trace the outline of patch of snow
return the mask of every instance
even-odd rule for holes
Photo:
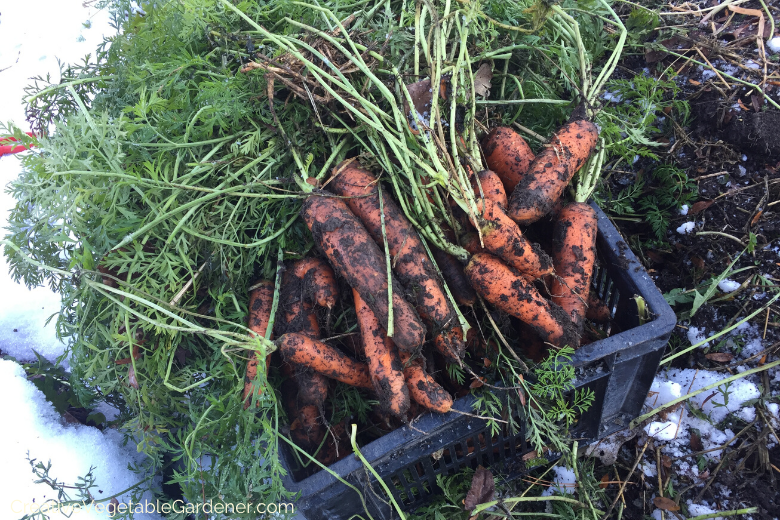
[[[703,80],[707,80],[716,76],[715,72],[711,70],[707,69],[702,71],[702,78]]]
[[[737,412],[735,415],[739,418],[748,423],[752,422],[756,416],[756,412],[755,407],[745,407]]]
[[[687,204],[683,204],[679,211],[680,215],[687,215],[689,210],[689,206]]]
[[[682,234],[686,234],[691,233],[695,226],[695,222],[686,222],[680,226],[676,229],[677,233]]]
[[[743,178],[746,174],[746,168],[741,165],[738,165],[739,172],[739,176]]]
[[[717,513],[718,511],[709,507],[705,505],[701,505],[695,504],[694,505],[692,501],[688,501],[688,511],[690,516],[692,517]],[[711,519],[713,520],[723,520],[723,517],[716,516]]]
[[[707,338],[706,331],[704,328],[699,328],[694,326],[690,326],[687,332],[687,336],[689,341],[691,345],[695,345],[702,342]],[[702,344],[702,348],[709,348],[710,344],[709,342]]]
[[[128,464],[138,464],[143,458],[131,443],[123,447],[123,436],[115,430],[109,429],[102,432],[96,428],[79,425],[63,425],[54,407],[27,377],[22,367],[12,361],[0,359],[0,395],[5,396],[0,402],[0,415],[14,418],[14,428],[4,428],[2,437],[3,449],[0,455],[0,465],[3,469],[0,482],[5,497],[11,497],[30,507],[43,504],[47,499],[55,499],[56,495],[49,486],[34,483],[34,476],[25,455],[45,463],[51,461],[52,467],[49,475],[65,483],[76,482],[77,478],[86,474],[91,466],[95,467],[93,474],[100,493],[93,489],[98,500],[123,491],[141,480],[138,475],[128,468]],[[78,517],[90,520],[108,518],[108,513],[100,514],[93,510],[80,510]],[[146,515],[135,515],[137,519],[158,519],[158,514]],[[128,494],[118,497],[119,502],[127,504],[132,497]],[[55,514],[51,517],[58,520],[66,517]],[[144,499],[153,500],[150,494]]]
[[[767,45],[772,52],[776,53],[780,52],[780,36],[775,36],[767,42]]]
[[[741,285],[740,283],[727,278],[722,280],[718,284],[719,289],[724,292],[728,293],[736,291]]]
[[[741,160],[744,161],[742,162],[747,161],[747,156],[743,154],[741,158]]]
[[[601,98],[608,102],[617,102],[615,103],[622,101],[622,97],[620,94],[614,93],[607,91],[606,91],[602,94]]]
[[[555,475],[553,479],[553,485],[547,488],[543,491],[542,496],[550,496],[555,492],[569,494],[573,494],[576,487],[576,480],[574,470],[556,465],[553,469]]]
[[[748,60],[746,63],[746,66],[751,69],[759,69],[760,67],[761,66],[752,60]]]

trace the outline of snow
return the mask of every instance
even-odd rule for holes
[[[573,469],[559,466],[555,466],[553,469],[555,475],[553,479],[553,485],[547,488],[542,492],[542,496],[550,496],[555,492],[569,494],[573,494],[576,487],[576,478]]]
[[[706,332],[704,328],[700,328],[693,326],[688,327],[687,335],[688,339],[691,345],[695,345],[704,341],[707,337]],[[701,346],[704,348],[709,348],[710,345],[708,341]]]
[[[21,366],[9,360],[0,360],[0,395],[5,396],[0,402],[0,415],[14,420],[13,428],[4,428],[2,435],[3,449],[0,453],[0,467],[4,468],[0,476],[0,504],[4,507],[18,507],[22,504],[39,505],[57,496],[49,486],[33,483],[33,474],[25,454],[45,464],[52,461],[50,476],[71,485],[87,473],[92,465],[97,488],[92,491],[96,500],[107,497],[131,487],[141,479],[127,467],[128,463],[140,463],[143,457],[130,444],[123,446],[122,434],[108,428],[105,433],[95,428],[81,425],[63,425],[57,412],[33,383],[28,380]],[[95,511],[80,511],[78,519],[108,518],[108,514],[99,514]],[[119,503],[128,503],[131,497],[127,494],[118,497]],[[155,515],[136,515],[137,519],[158,517]],[[51,519],[66,518],[56,514]]]
[[[695,222],[686,222],[680,226],[676,229],[677,233],[682,234],[686,234],[691,233],[695,226]]]
[[[780,52],[780,36],[775,36],[767,42],[767,45],[772,52],[776,53]]]
[[[727,293],[733,292],[740,288],[741,284],[738,282],[726,278],[726,279],[721,280],[718,284],[719,289],[724,292]]]
[[[123,435],[112,429],[100,430],[82,425],[67,425],[41,392],[29,381],[22,367],[13,361],[0,359],[0,414],[14,424],[0,431],[0,468],[0,506],[4,517],[19,518],[23,513],[6,516],[6,510],[28,504],[28,510],[56,497],[56,493],[46,484],[35,484],[27,455],[45,464],[51,462],[50,476],[72,486],[92,468],[97,488],[92,491],[96,501],[131,487],[143,478],[127,468],[144,460],[131,441],[124,445]],[[0,86],[0,122],[16,124],[25,131],[29,129],[25,120],[22,98],[30,77],[51,75],[51,82],[60,82],[58,59],[65,63],[81,62],[87,54],[92,54],[105,35],[111,34],[108,12],[91,7],[84,0],[29,0],[25,2],[4,2],[0,14],[0,68],[2,75]],[[59,313],[60,297],[44,286],[31,290],[11,280],[6,263],[0,268],[0,350],[20,361],[35,360],[34,350],[52,362],[64,352],[66,346],[56,339],[54,319],[46,326],[47,317]],[[18,156],[0,157],[0,183],[3,187],[18,176],[20,169]],[[2,189],[0,195],[0,227],[5,227],[5,219],[15,200]],[[86,520],[111,517],[95,510],[82,510],[72,517]],[[109,419],[116,418],[117,411],[104,403],[95,408]],[[136,519],[161,518],[156,514],[135,514]],[[54,520],[66,518],[63,514],[55,512],[49,515]],[[120,503],[128,503],[131,495],[118,496]]]
[[[738,165],[739,172],[739,176],[742,177],[744,177],[745,176],[747,172],[746,168],[740,165]]]
[[[687,215],[689,210],[689,206],[687,204],[683,204],[680,209],[679,211],[680,215]]]
[[[691,501],[687,501],[689,516],[693,517],[703,515],[713,514],[719,512],[715,509],[712,509],[705,505],[695,504]],[[723,520],[723,517],[713,517],[713,520]]]

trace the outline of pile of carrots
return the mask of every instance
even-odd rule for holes
[[[335,167],[325,189],[314,192],[305,200],[301,212],[320,255],[285,264],[273,329],[268,331],[275,286],[268,280],[256,284],[250,295],[249,329],[261,336],[275,340],[278,353],[274,359],[283,377],[281,400],[290,420],[290,437],[327,465],[346,453],[346,424],[328,425],[324,415],[332,379],[364,390],[376,397],[388,424],[408,422],[423,411],[446,413],[453,407],[453,396],[446,390],[442,375],[432,370],[428,345],[447,363],[463,364],[467,339],[455,308],[445,290],[444,280],[458,306],[474,307],[480,297],[493,307],[522,321],[526,329],[520,344],[527,356],[538,361],[546,348],[579,347],[586,319],[609,320],[608,308],[588,294],[596,253],[597,219],[592,207],[582,202],[563,204],[563,191],[594,150],[599,135],[596,126],[581,119],[563,125],[537,157],[521,136],[508,127],[495,128],[482,142],[487,169],[472,176],[478,212],[464,221],[461,230],[448,230],[451,239],[471,254],[466,265],[444,251],[432,250],[431,257],[417,232],[392,197],[381,188],[379,179],[352,158]],[[319,316],[329,315],[339,299],[351,297],[361,340],[345,351],[322,340]],[[247,366],[244,394],[245,408],[260,394],[258,366],[271,367],[272,354],[265,361],[254,354]],[[549,253],[525,238],[520,226],[528,226],[543,218],[554,225]]]

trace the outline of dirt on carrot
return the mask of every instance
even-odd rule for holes
[[[482,140],[482,145],[488,167],[501,179],[506,193],[511,194],[528,170],[535,157],[528,144],[519,134],[509,127],[496,127]]]

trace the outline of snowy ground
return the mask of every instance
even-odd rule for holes
[[[6,420],[6,427],[0,430],[0,468],[0,518],[21,518],[25,503],[29,509],[57,496],[51,489],[42,484],[35,484],[27,456],[52,464],[51,476],[65,483],[73,483],[93,466],[98,488],[94,497],[99,500],[129,488],[141,479],[126,466],[138,460],[138,454],[132,445],[122,446],[122,436],[114,430],[101,431],[93,427],[65,425],[53,407],[27,378],[21,365],[0,358],[0,415]],[[80,61],[111,33],[108,14],[83,5],[89,3],[82,0],[28,0],[24,2],[2,2],[0,16],[0,122],[12,122],[27,131],[22,102],[23,90],[30,77],[51,74],[52,81],[59,81],[58,59],[66,63]],[[45,326],[46,319],[59,310],[59,297],[46,288],[28,289],[11,281],[4,259],[0,277],[0,351],[21,361],[35,360],[33,349],[53,362],[63,351],[65,346],[56,339],[53,324]],[[0,183],[4,186],[19,174],[19,165],[17,156],[0,157]],[[14,199],[3,192],[0,196],[0,217],[4,223]],[[108,513],[84,511],[71,517],[81,519],[108,518]],[[136,518],[158,518],[157,515],[136,515]],[[66,517],[56,513],[49,516],[55,519]],[[118,500],[127,503],[127,494]]]

